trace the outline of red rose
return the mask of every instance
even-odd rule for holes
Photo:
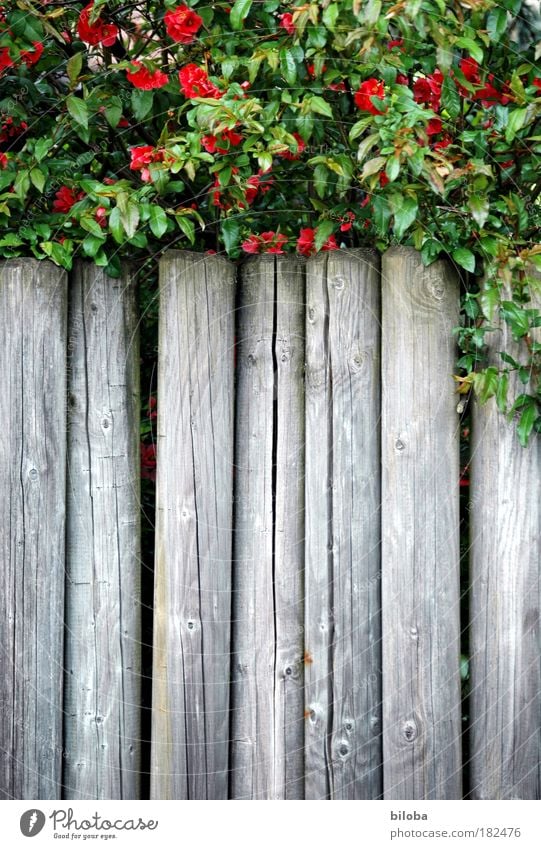
[[[356,216],[352,211],[348,211],[345,215],[341,220],[342,222],[340,226],[340,231],[345,232],[349,231],[352,227]]]
[[[374,78],[371,78],[361,83],[360,87],[354,96],[354,101],[357,107],[363,111],[367,111],[374,115],[383,114],[372,102],[372,97],[376,97],[380,99],[384,97],[384,83]]]
[[[259,254],[259,246],[260,244],[258,235],[250,235],[242,244],[241,246],[244,252],[251,254]]]
[[[93,9],[94,3],[90,3],[84,8],[80,14],[78,22],[77,30],[80,40],[92,46],[99,44],[103,44],[106,48],[113,45],[119,33],[117,25],[105,23],[100,16],[92,25],[88,20]]]
[[[286,30],[289,36],[295,35],[296,31],[295,25],[293,21],[293,15],[290,13],[285,13],[280,15],[278,19],[280,23],[280,27]]]
[[[106,226],[107,222],[107,209],[101,206],[97,208],[95,215],[95,219],[98,224],[102,228]]]
[[[460,69],[468,81],[474,84],[480,84],[479,66],[476,60],[470,57],[460,59],[459,65]]]
[[[203,24],[203,19],[191,9],[182,4],[173,10],[168,10],[165,14],[164,19],[167,32],[170,38],[176,42],[184,44],[188,44],[194,41],[196,34]]]
[[[53,211],[59,213],[63,213],[65,214],[69,212],[75,203],[82,199],[85,196],[83,192],[78,193],[66,186],[62,186],[56,193],[55,197],[56,199],[53,203]]]
[[[285,151],[280,154],[281,157],[287,160],[299,160],[306,147],[305,143],[301,136],[297,132],[293,132],[293,136],[297,142],[297,152],[295,153],[289,150]]]
[[[379,174],[379,183],[381,187],[385,187],[389,182],[389,179],[385,171],[381,171]],[[370,200],[369,196],[364,200]]]
[[[8,165],[8,159],[6,154],[2,152],[0,152],[0,166],[2,169],[6,169]]]
[[[0,73],[5,69],[13,67],[15,63],[10,57],[9,48],[5,47],[5,48],[0,49]]]
[[[154,147],[145,145],[137,147],[131,148],[130,153],[131,159],[130,170],[141,170],[141,179],[145,182],[152,182],[149,165],[156,162],[162,162],[164,157],[164,151],[160,149],[155,149]]]
[[[190,98],[204,97],[218,99],[222,97],[223,93],[209,80],[206,72],[194,64],[190,64],[183,67],[179,72],[179,80],[182,91],[185,97]]]
[[[442,132],[442,123],[440,119],[431,119],[428,123],[426,129],[427,135],[436,135]]]
[[[167,84],[169,80],[168,75],[159,70],[151,71],[140,63],[135,61],[131,63],[138,70],[134,71],[127,71],[126,74],[128,81],[137,88],[143,90],[149,90],[161,88]]]

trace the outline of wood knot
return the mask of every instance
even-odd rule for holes
[[[402,733],[404,737],[407,742],[413,742],[417,738],[418,734],[418,729],[416,724],[414,720],[410,719],[410,720],[405,721],[402,727]]]
[[[334,278],[331,285],[337,290],[342,290],[345,286],[345,278],[338,276],[338,277]]]
[[[398,438],[395,443],[395,447],[396,451],[401,452],[405,450],[406,446],[406,444],[403,439],[399,438]]]
[[[37,469],[33,468],[29,470],[29,478],[34,481],[38,479],[38,473]]]
[[[308,314],[307,312],[309,322],[312,323],[314,322],[316,314],[314,307],[310,306],[308,309]]]

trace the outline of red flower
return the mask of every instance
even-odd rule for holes
[[[131,148],[130,153],[131,159],[130,170],[141,170],[141,179],[145,182],[151,182],[152,180],[149,165],[156,162],[162,162],[164,157],[164,151],[161,149],[156,149],[151,146],[140,146]]]
[[[53,211],[59,213],[68,213],[76,202],[82,199],[84,196],[84,192],[77,193],[72,189],[64,185],[56,193],[55,197],[56,199],[53,203]]]
[[[254,201],[257,195],[258,191],[260,187],[260,181],[258,175],[254,175],[248,178],[247,183],[248,188],[246,190],[245,195],[248,205],[251,205]]]
[[[205,150],[212,154],[216,153],[224,154],[228,152],[230,147],[237,146],[243,140],[243,136],[233,130],[226,130],[218,136],[210,135],[206,135],[202,137],[201,142]],[[220,144],[229,143],[227,148],[218,146],[218,141]]]
[[[459,66],[466,79],[473,84],[480,84],[479,65],[476,60],[471,57],[467,57],[460,60]]]
[[[154,444],[149,445],[144,443],[140,443],[141,477],[144,479],[155,481],[156,477],[156,448]]]
[[[352,211],[348,211],[345,215],[341,220],[342,222],[340,226],[340,232],[346,232],[351,229],[356,216]]]
[[[389,179],[385,171],[381,171],[379,174],[379,183],[381,187],[385,186],[389,183]],[[365,200],[369,199],[368,195]]]
[[[280,23],[280,27],[286,30],[287,34],[291,36],[295,35],[296,31],[295,25],[293,21],[293,15],[290,13],[285,13],[280,15],[278,19]]]
[[[297,241],[297,252],[302,255],[306,256],[310,256],[316,252],[315,245],[315,229],[309,228],[302,228]],[[337,250],[339,247],[333,234],[327,240],[322,247],[323,251]]]
[[[436,135],[442,132],[442,120],[435,118],[437,119],[431,119],[428,123],[426,129],[427,135]]]
[[[384,97],[384,83],[374,78],[370,78],[361,83],[360,87],[354,96],[354,102],[360,110],[369,112],[374,115],[383,114],[372,102],[372,97],[376,97],[380,99]]]
[[[346,85],[344,81],[341,81],[337,83],[332,83],[327,86],[331,90],[341,92],[345,92],[346,90]]]
[[[293,136],[297,142],[297,152],[295,153],[289,150],[285,151],[280,154],[281,157],[287,160],[299,160],[306,147],[305,143],[301,136],[297,132],[293,132]]]
[[[397,39],[390,40],[387,44],[387,50],[391,50],[396,47],[401,49],[402,51],[403,49],[404,40],[401,38],[399,38]]]
[[[8,159],[6,154],[2,152],[0,152],[0,168],[5,169],[7,168],[8,164]]]
[[[28,130],[28,123],[22,120],[18,125],[15,125],[11,116],[8,116],[1,127],[0,136],[0,143],[3,143],[12,139],[16,138]]]
[[[106,226],[107,222],[107,209],[101,206],[97,208],[95,215],[95,219],[98,224],[102,228]]]
[[[307,66],[307,71],[309,76],[313,79],[315,79],[317,75],[316,76],[315,69],[315,64],[313,63],[308,63]],[[327,67],[324,63],[321,69],[321,73],[324,73],[327,69]]]
[[[452,144],[452,138],[446,133],[441,140],[435,142],[432,146],[432,150],[441,150],[447,147]]]
[[[184,5],[182,5],[173,10],[168,10],[165,14],[164,19],[167,32],[170,38],[176,42],[184,44],[188,44],[194,41],[196,34],[203,24],[202,18],[191,9]]]
[[[533,79],[532,86],[533,84],[536,88],[541,89],[541,78],[537,77]]]
[[[399,73],[396,78],[396,83],[402,85],[408,86],[409,84],[409,80],[407,75]]]
[[[39,42],[33,42],[34,47],[34,51],[22,51],[20,55],[23,62],[29,67],[37,63],[40,59],[43,53],[44,47],[43,43]]]
[[[204,97],[218,99],[224,95],[208,78],[208,76],[204,69],[200,68],[194,64],[190,64],[183,67],[179,72],[179,80],[182,91],[185,97],[190,98]]]
[[[432,75],[416,79],[413,85],[414,102],[426,104],[435,111],[439,109],[441,97],[441,91],[443,80],[443,74],[437,68]]]
[[[113,45],[119,33],[117,25],[107,23],[100,17],[91,24],[88,20],[93,9],[94,3],[92,2],[85,7],[80,14],[78,22],[77,30],[80,40],[90,45],[102,44],[107,47]]]
[[[242,243],[241,247],[246,253],[253,254],[271,253],[272,254],[284,254],[283,248],[288,240],[285,235],[272,231],[268,231],[259,235],[252,234]]]
[[[133,72],[128,70],[126,74],[128,81],[137,88],[143,90],[150,90],[160,88],[166,85],[169,80],[168,75],[158,70],[150,71],[140,63],[135,61],[131,63],[137,70]]]
[[[9,48],[5,47],[0,50],[0,72],[8,68],[14,67],[15,62],[10,58]]]

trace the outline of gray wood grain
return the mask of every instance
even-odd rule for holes
[[[76,263],[71,281],[68,335],[68,513],[66,567],[66,643],[64,793],[67,799],[133,799],[138,797],[140,746],[140,555],[139,434],[139,355],[135,288],[128,269],[117,281],[89,263]]]
[[[235,478],[235,515],[232,674],[231,795],[234,799],[266,799],[274,797],[275,726],[274,721],[275,657],[276,628],[273,595],[273,416],[274,382],[273,345],[275,286],[275,262],[272,256],[247,261],[242,266],[238,313]]]
[[[169,251],[160,263],[160,310],[157,501],[151,797],[157,799],[227,799],[228,792],[229,694],[231,595],[233,457],[234,308],[235,304],[234,266],[223,258]]]
[[[276,314],[274,340],[275,382],[274,463],[275,473],[274,560],[274,596],[276,639],[274,698],[274,736],[273,799],[302,799],[304,795],[304,600],[304,444],[305,440],[304,403],[305,331],[305,287],[304,262],[290,257],[276,259]]]
[[[387,799],[452,799],[461,797],[461,713],[459,667],[459,516],[458,509],[459,441],[453,375],[456,355],[452,328],[458,324],[458,282],[451,268],[440,261],[425,269],[413,248],[393,248],[382,259],[382,588],[384,791]]]
[[[474,799],[539,799],[541,795],[541,704],[540,625],[541,555],[541,438],[533,434],[528,448],[521,448],[516,433],[516,420],[509,423],[491,398],[485,407],[474,403],[472,438],[470,519],[471,523],[471,628],[470,632],[471,676],[470,714],[471,762],[471,794]],[[501,328],[485,336],[489,349],[489,362],[500,368],[504,365],[498,353],[504,350],[520,361],[524,358],[507,325],[496,316],[495,321]],[[512,401],[519,394],[530,391],[511,372],[508,397]],[[537,296],[531,305],[539,308],[540,300]]]
[[[380,524],[380,444],[379,429],[380,399],[379,258],[371,251],[349,251],[317,256],[308,263],[306,338],[306,599],[305,603],[306,635],[306,799],[371,799],[381,797]]]
[[[303,726],[304,700],[303,683],[304,449],[304,269],[299,259],[264,257],[243,264],[239,308],[236,443],[235,535],[232,748],[231,796],[235,798],[268,799],[296,799],[303,797]]]
[[[0,443],[0,685],[0,799],[56,799],[60,797],[62,754],[62,711],[65,515],[65,398],[67,273],[48,262],[20,259],[0,262],[0,419],[3,428]]]

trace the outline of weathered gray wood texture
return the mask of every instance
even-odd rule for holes
[[[371,251],[350,251],[317,256],[308,262],[306,324],[306,560],[305,616],[306,620],[306,727],[305,786],[308,799],[377,799],[382,793],[381,740],[380,510],[380,296],[379,257]]]
[[[68,333],[68,412],[66,596],[66,636],[64,798],[71,799],[134,799],[138,797],[140,753],[140,503],[139,480],[139,353],[135,286],[127,268],[120,279],[113,279],[89,263],[77,263],[71,276]]]
[[[534,434],[527,449],[520,446],[516,432],[516,421],[507,422],[492,398],[485,406],[474,405],[471,471],[470,537],[471,551],[470,579],[471,583],[470,635],[471,672],[470,721],[471,751],[471,794],[474,799],[541,799],[541,673],[540,650],[541,532],[541,438]],[[504,350],[521,361],[519,346],[513,342],[508,325],[501,321],[499,330],[485,336],[489,347],[489,362],[501,368],[503,364],[498,352]],[[509,400],[529,390],[511,373],[509,384]],[[537,296],[533,305],[539,307],[540,300]]]
[[[66,403],[65,394],[67,290],[67,273],[50,264],[24,258],[0,263],[0,419],[2,426],[0,453],[0,792],[1,799],[56,799],[60,797],[62,758],[62,705],[64,596]]]
[[[160,269],[160,335],[156,553],[151,796],[158,799],[226,799],[228,794],[229,690],[230,649],[233,457],[234,312],[235,304],[234,267],[222,258],[171,251],[162,259]]]
[[[452,330],[458,323],[458,282],[450,267],[440,261],[425,269],[414,249],[392,248],[382,259],[382,595],[384,792],[387,799],[455,799],[461,796],[461,700],[459,670],[459,458],[458,423],[452,377],[456,359]]]
[[[266,257],[248,261],[242,267],[238,319],[238,340],[235,477],[235,537],[234,560],[231,779],[231,797],[237,799],[294,799],[303,797],[303,599],[304,481],[304,281],[303,266],[300,260]]]

